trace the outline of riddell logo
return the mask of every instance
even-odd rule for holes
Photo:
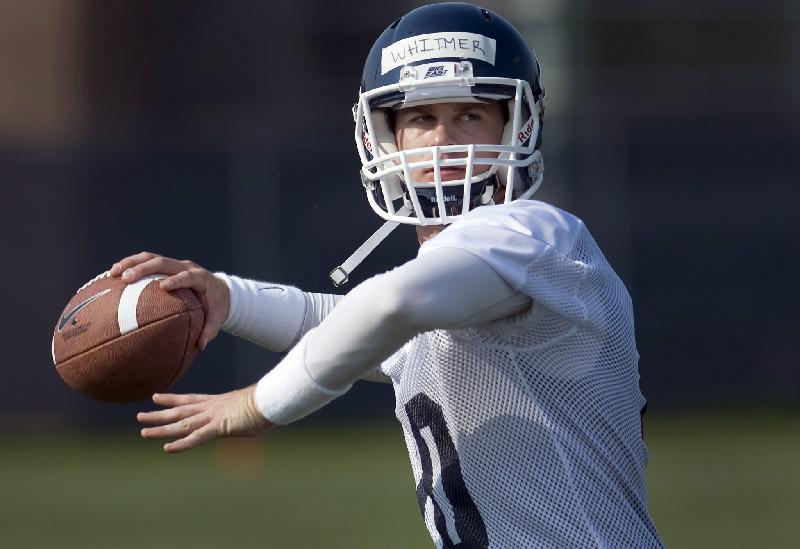
[[[444,203],[458,202],[462,199],[460,197],[448,194],[443,194],[443,199]],[[418,197],[423,198],[433,204],[438,204],[438,200],[436,196],[424,195],[419,195],[418,193]]]
[[[362,136],[362,141],[364,146],[369,153],[374,155],[372,146],[371,141],[367,133],[363,131]]]
[[[522,129],[518,134],[518,139],[520,144],[525,143],[530,137],[532,133],[533,129],[533,117],[530,117]]]
[[[424,77],[424,79],[435,77],[439,77],[446,76],[447,72],[444,65],[433,66],[429,67]]]

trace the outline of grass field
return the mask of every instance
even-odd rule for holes
[[[419,517],[408,461],[398,424],[327,424],[286,428],[259,440],[224,441],[178,456],[163,455],[157,443],[138,439],[136,433],[107,435],[5,436],[0,447],[0,545],[3,549],[50,548],[69,549],[180,548],[349,548],[426,548],[433,547]],[[787,548],[800,546],[800,440],[797,414],[700,414],[647,418],[646,438],[652,456],[648,474],[652,512],[667,548]]]

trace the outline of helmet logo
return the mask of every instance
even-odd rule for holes
[[[442,32],[414,36],[400,40],[382,49],[381,70],[382,75],[398,67],[425,60],[445,57],[466,58],[476,59],[495,65],[496,43],[495,39],[479,34],[463,32]]]
[[[534,122],[533,116],[531,116],[519,132],[517,136],[520,144],[524,143],[529,139],[531,135],[533,130]]]
[[[444,65],[436,65],[428,68],[428,69],[424,77],[425,79],[429,78],[446,76],[447,72]]]
[[[367,132],[362,132],[362,141],[365,148],[370,154],[374,155],[371,140]]]

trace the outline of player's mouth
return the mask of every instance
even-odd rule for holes
[[[465,168],[452,166],[453,167],[447,167],[443,166],[440,167],[441,179],[444,180],[463,179],[466,172]],[[435,168],[429,168],[424,170],[423,174],[426,181],[435,181]]]

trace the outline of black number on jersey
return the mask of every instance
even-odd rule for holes
[[[422,477],[417,487],[417,496],[421,512],[424,518],[426,502],[430,499],[434,512],[434,523],[443,542],[443,549],[488,549],[488,537],[485,524],[464,482],[459,459],[452,439],[449,433],[441,406],[424,393],[419,393],[406,403],[405,408],[415,440],[421,463]],[[420,432],[425,427],[429,428],[433,437],[441,466],[441,479],[443,490],[453,509],[456,531],[461,543],[454,544],[448,532],[443,512],[434,495],[433,484],[433,468],[429,449]]]

